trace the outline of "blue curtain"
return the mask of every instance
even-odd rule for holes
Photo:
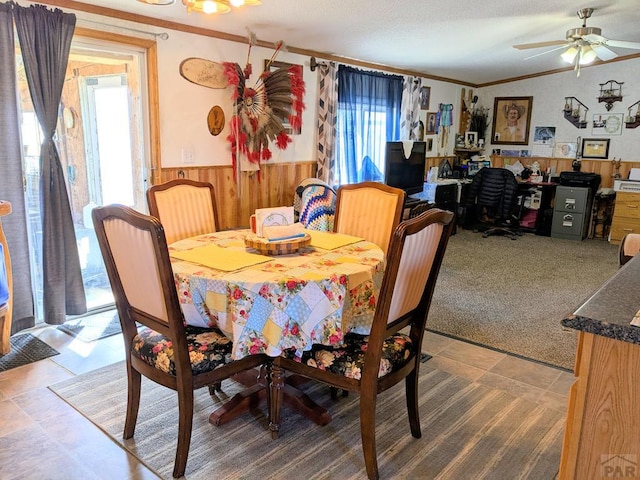
[[[342,65],[338,69],[338,112],[337,141],[337,165],[336,180],[339,185],[367,181],[384,181],[384,159],[386,142],[400,140],[401,130],[400,126],[403,88],[403,80],[401,76],[384,74],[379,72],[364,71]]]

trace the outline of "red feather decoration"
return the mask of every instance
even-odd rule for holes
[[[259,165],[261,161],[268,161],[273,156],[268,144],[273,141],[279,149],[284,150],[292,141],[285,129],[284,123],[288,121],[293,130],[299,130],[302,125],[302,112],[305,107],[302,100],[305,92],[305,86],[300,65],[295,65],[289,68],[263,72],[253,87],[245,87],[246,81],[251,71],[250,63],[243,71],[238,64],[225,62],[224,72],[230,86],[234,87],[232,98],[235,103],[234,113],[230,120],[231,132],[227,138],[231,145],[234,176],[238,153],[245,155],[248,161]],[[276,47],[272,62],[282,45]]]

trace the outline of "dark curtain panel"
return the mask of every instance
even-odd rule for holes
[[[337,184],[345,184],[366,181],[384,181],[384,159],[386,142],[400,140],[401,131],[400,124],[402,102],[403,80],[401,76],[360,70],[340,64],[338,71],[338,151]]]
[[[12,208],[12,213],[2,219],[3,227],[6,235],[12,262],[13,280],[13,310],[12,333],[34,326],[34,307],[32,291],[25,206],[20,135],[20,124],[18,112],[16,80],[14,35],[11,4],[0,4],[0,78],[0,130],[2,137],[0,144],[0,200],[10,201]]]
[[[40,189],[43,241],[43,306],[45,322],[51,324],[63,324],[67,316],[85,313],[87,309],[74,228],[63,171],[53,137],[56,127],[60,100],[76,18],[74,14],[65,14],[60,9],[49,10],[40,4],[23,7],[14,5],[14,16],[20,47],[22,52],[31,99],[44,136],[40,158],[41,168]]]

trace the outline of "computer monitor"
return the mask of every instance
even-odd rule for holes
[[[417,141],[411,142],[394,141],[386,143],[385,170],[385,184],[394,187],[403,189],[407,195],[419,193],[423,191],[426,160],[426,142],[421,142]]]

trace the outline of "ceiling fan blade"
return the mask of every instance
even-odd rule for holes
[[[591,44],[591,47],[595,52],[599,59],[605,61],[610,60],[618,56],[616,53],[609,49],[605,46],[601,44]]]
[[[586,34],[588,35],[584,35],[580,38],[587,41],[590,43],[594,43],[605,44],[609,41],[607,38],[600,35],[592,34]]]
[[[601,43],[609,47],[614,47],[630,49],[640,49],[640,42],[634,42],[615,40],[605,40],[607,41]]]
[[[527,57],[523,60],[527,60],[533,58],[550,53],[556,51],[566,48],[570,45],[565,42],[566,43],[562,45],[552,49],[533,55]]]
[[[520,50],[538,48],[553,46],[560,45],[564,45],[568,44],[566,40],[553,40],[555,41],[550,41],[534,43],[514,45],[512,47]]]

